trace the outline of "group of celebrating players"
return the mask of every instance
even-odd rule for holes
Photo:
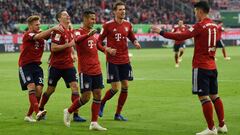
[[[70,127],[71,118],[70,117],[73,112],[73,121],[87,121],[78,115],[78,109],[89,101],[92,93],[93,99],[91,108],[92,112],[92,117],[89,130],[108,130],[98,124],[98,117],[102,117],[106,102],[110,99],[120,90],[117,107],[114,119],[121,121],[128,121],[121,113],[123,107],[126,101],[128,94],[128,81],[133,80],[133,75],[128,53],[127,39],[129,39],[138,50],[141,46],[134,35],[131,23],[125,20],[125,3],[120,1],[115,3],[113,7],[114,19],[103,24],[99,37],[95,36],[96,30],[92,29],[96,21],[96,16],[94,11],[85,11],[83,15],[83,26],[76,30],[71,29],[71,24],[70,17],[66,11],[62,11],[56,14],[56,19],[60,24],[45,31],[40,32],[40,16],[31,16],[27,19],[28,23],[28,31],[24,34],[22,48],[19,60],[19,76],[22,90],[28,90],[30,106],[27,115],[24,120],[30,122],[35,122],[44,119],[47,111],[43,108],[55,90],[59,79],[63,78],[66,84],[66,87],[72,89],[72,96],[71,94],[72,103],[68,108],[64,109],[63,114],[64,124],[68,127]],[[216,46],[218,33],[216,24],[207,16],[209,9],[208,3],[200,1],[194,5],[195,14],[198,21],[192,28],[183,32],[166,32],[155,26],[152,26],[152,31],[161,35],[166,38],[173,39],[179,41],[194,37],[195,47],[193,59],[193,90],[193,94],[197,94],[202,104],[203,113],[209,127],[196,135],[214,135],[218,133],[227,133],[227,128],[224,119],[224,113],[222,101],[218,95],[217,71],[215,61]],[[40,65],[44,47],[44,40],[51,38],[51,52],[48,71],[48,84],[47,89],[42,96],[43,82],[43,71]],[[103,98],[101,98],[101,91],[104,87],[102,74],[98,54],[98,49],[106,55],[107,67],[107,83],[111,83],[111,88],[106,92]],[[213,117],[213,103],[219,120],[219,126],[215,128]],[[79,91],[77,72],[74,66],[74,60],[78,60],[78,68],[81,97]],[[107,45],[103,47],[103,41],[107,37]],[[36,114],[36,121],[32,116],[34,111]],[[77,56],[74,53],[74,48],[76,48]]]

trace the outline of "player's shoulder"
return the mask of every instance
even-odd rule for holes
[[[127,20],[124,19],[123,22],[125,23],[127,23],[131,24],[131,22]]]
[[[129,21],[124,19],[123,22],[125,25],[130,25],[131,27],[132,23]]]
[[[38,33],[30,31],[26,31],[23,36],[23,41],[29,41],[33,39],[33,37]]]
[[[174,29],[176,29],[180,27],[178,25],[174,25],[173,28]]]
[[[27,30],[24,34],[24,36],[28,36],[32,37],[37,34],[36,32],[28,31]]]
[[[115,22],[112,18],[112,20],[107,21],[102,25],[107,26],[113,24]]]
[[[53,35],[60,34],[61,35],[65,33],[57,30],[55,30],[50,33]]]
[[[210,26],[218,27],[216,23],[214,23],[210,18],[206,18],[197,24],[200,24],[198,25],[204,28]]]
[[[73,32],[76,36],[81,35],[84,31],[84,30],[81,26],[79,29],[75,29]]]

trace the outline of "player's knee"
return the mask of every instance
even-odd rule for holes
[[[202,105],[206,103],[211,102],[208,96],[199,96],[199,99]]]
[[[83,98],[81,100],[83,104],[85,104],[91,99],[87,97]]]
[[[91,95],[89,94],[84,94],[81,98],[82,103],[85,104],[90,100]]]
[[[29,83],[27,86],[28,90],[35,90],[36,87],[34,83]]]
[[[93,93],[93,98],[97,100],[101,100],[101,90],[95,90]]]
[[[71,86],[72,91],[73,91],[77,90],[78,92],[78,84],[76,83],[71,83],[70,88]]]
[[[51,86],[48,86],[48,87],[45,93],[50,96],[51,94],[55,92],[55,87]]]
[[[218,99],[221,98],[217,95],[210,95],[210,98],[213,103]]]

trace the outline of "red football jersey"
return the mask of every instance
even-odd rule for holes
[[[200,68],[212,70],[210,69],[216,69],[215,59],[216,45],[216,39],[218,34],[217,29],[217,25],[213,23],[213,22],[210,18],[206,18],[200,22],[197,23],[191,28],[187,31],[181,33],[177,33],[165,32],[162,34],[164,37],[176,40],[183,40],[194,37],[195,46],[194,51],[193,61],[192,66],[194,68]]]
[[[89,37],[88,34],[90,31],[86,29],[82,28],[79,29],[74,31],[76,44],[76,48],[78,57],[78,72],[90,75],[98,75],[102,73],[101,71],[100,62],[98,56],[98,46],[97,39],[95,36],[95,35]]]
[[[74,67],[72,55],[72,47],[68,47],[63,50],[55,52],[51,51],[50,64],[50,66],[60,69],[65,69]],[[56,44],[59,45],[63,45],[72,41],[73,39],[72,32],[70,30],[66,29],[64,29],[64,32],[57,31],[53,31],[51,35],[51,42]]]
[[[120,24],[115,21],[116,20],[113,20],[109,21],[104,24],[98,40],[99,40],[100,43],[102,43],[106,36],[107,38],[107,47],[110,47],[116,49],[116,54],[115,56],[107,55],[107,61],[111,63],[118,64],[124,64],[129,63],[128,48],[127,38],[132,42],[134,42],[136,39],[135,34],[134,36],[133,29],[131,23],[125,20]]]
[[[221,40],[222,32],[224,31],[224,27],[223,29],[222,25],[217,25],[218,27],[218,32],[217,41]]]
[[[180,33],[186,31],[187,29],[185,26],[179,27],[179,25],[178,25],[174,27],[172,31],[172,32],[176,33]],[[184,43],[185,40],[179,40],[181,41],[175,40],[175,44],[178,45]]]
[[[44,43],[45,45],[44,39],[37,40],[33,40],[33,37],[38,33],[28,31],[24,34],[23,39],[22,47],[21,51],[18,64],[19,64],[20,68],[21,67],[25,65],[30,63],[34,63],[41,64],[41,59],[44,49]]]

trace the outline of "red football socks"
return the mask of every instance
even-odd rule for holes
[[[122,89],[118,100],[117,111],[116,109],[116,114],[120,114],[125,103],[128,95],[128,93],[127,89]]]
[[[219,97],[217,98],[213,101],[214,105],[217,115],[219,123],[219,127],[220,127],[224,126],[225,122],[224,124],[224,109],[222,101]]]
[[[207,122],[208,126],[209,129],[212,130],[214,126],[213,115],[213,108],[212,103],[208,100],[203,100],[201,101],[202,103],[202,108],[204,116]]]
[[[93,99],[91,110],[92,110],[92,120],[90,121],[95,122],[97,122],[98,118],[98,114],[100,110],[101,100],[99,100]]]

